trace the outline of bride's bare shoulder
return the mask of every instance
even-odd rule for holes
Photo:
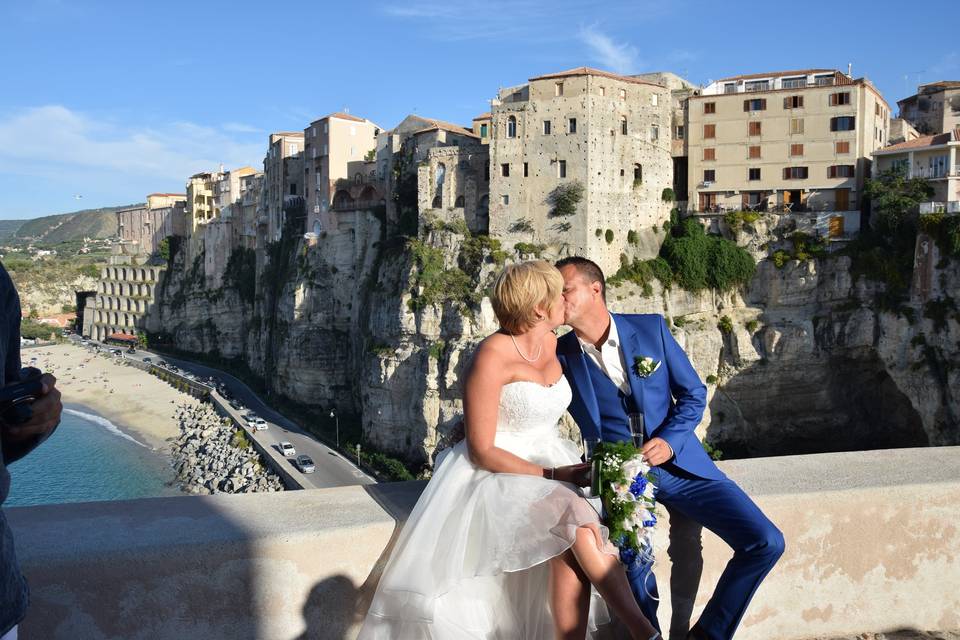
[[[483,339],[477,346],[472,356],[472,368],[485,370],[501,368],[509,361],[510,349],[513,349],[509,336],[502,333],[494,333]]]

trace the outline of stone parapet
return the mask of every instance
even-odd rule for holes
[[[281,493],[167,498],[7,509],[24,569],[32,585],[32,606],[20,630],[23,638],[294,638],[354,638],[397,530],[414,503],[424,483],[393,484]],[[804,638],[896,629],[952,629],[960,627],[960,594],[949,586],[960,584],[960,446],[764,458],[720,463],[722,470],[744,487],[786,535],[787,552],[759,590],[737,636],[739,640]],[[691,613],[696,619],[731,552],[710,533],[703,534],[701,555],[699,533],[687,522],[663,518],[657,535],[662,623],[681,633]]]

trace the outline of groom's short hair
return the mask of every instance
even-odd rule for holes
[[[573,266],[578,272],[588,283],[599,282],[601,286],[601,294],[604,301],[606,301],[606,287],[605,278],[602,269],[594,262],[586,258],[578,256],[570,256],[557,261],[555,265],[557,269],[561,269],[567,266]]]

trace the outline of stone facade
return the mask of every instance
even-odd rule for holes
[[[673,168],[671,153],[671,93],[667,88],[651,82],[585,68],[533,78],[526,85],[502,90],[493,104],[490,150],[490,234],[507,240],[545,245],[556,253],[587,255],[611,272],[618,270],[621,253],[652,257],[659,248],[653,228],[667,218],[672,204],[662,202],[663,189],[672,186]],[[576,182],[582,187],[582,199],[573,215],[555,215],[555,194]],[[638,240],[628,243],[628,231],[634,231]]]
[[[187,221],[186,194],[149,194],[146,205],[117,211],[118,236],[121,242],[128,246],[129,250],[146,255],[155,254],[162,239],[174,235],[186,235]]]
[[[284,208],[290,197],[303,197],[304,191],[303,157],[304,137],[303,132],[279,132],[270,135],[268,152],[264,160],[264,179],[261,200],[261,214],[267,226],[266,237],[268,241],[275,241],[279,239],[284,226]]]
[[[917,94],[898,101],[900,116],[912,124],[921,135],[932,135],[947,132],[960,126],[960,81],[939,81],[918,86]]]
[[[461,146],[446,146],[431,148],[425,161],[418,165],[418,208],[422,217],[425,212],[435,218],[447,222],[463,221],[472,233],[485,234],[489,232],[489,202],[487,172],[489,165],[488,146],[474,143]]]

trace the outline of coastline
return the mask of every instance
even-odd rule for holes
[[[92,353],[82,347],[67,343],[56,345],[24,348],[21,353],[23,365],[31,364],[31,359],[37,357],[33,366],[55,375],[65,408],[105,418],[122,434],[152,450],[170,456],[170,440],[179,436],[179,425],[175,417],[176,408],[184,404],[195,406],[199,404],[198,400],[177,390],[155,377],[141,370]]]

